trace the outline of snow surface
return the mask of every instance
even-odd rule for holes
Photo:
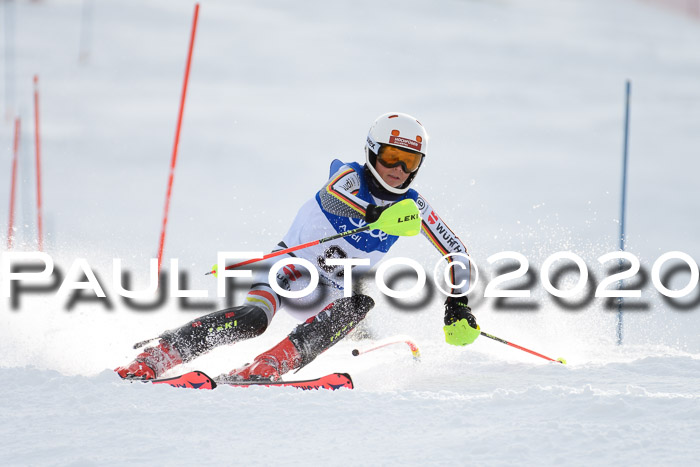
[[[235,464],[476,464],[480,465],[693,464],[700,456],[700,362],[699,287],[676,308],[655,291],[649,278],[652,263],[665,251],[679,250],[700,259],[697,174],[700,169],[700,22],[645,2],[592,0],[257,2],[202,2],[165,249],[188,274],[189,288],[209,291],[208,308],[184,311],[173,298],[156,311],[138,311],[124,305],[112,288],[112,258],[121,258],[139,285],[146,282],[148,261],[156,252],[193,7],[189,1],[3,1],[2,83],[17,91],[10,99],[3,88],[0,167],[11,167],[12,121],[3,117],[8,109],[23,119],[16,239],[19,251],[32,249],[35,236],[32,75],[39,73],[40,85],[46,249],[65,273],[75,258],[87,258],[108,294],[110,302],[81,302],[67,311],[67,300],[52,294],[22,295],[19,310],[3,299],[0,310],[0,465],[112,465],[141,461],[180,465],[204,462]],[[357,389],[339,392],[224,388],[213,391],[189,391],[119,381],[111,369],[136,355],[131,345],[221,306],[213,279],[203,276],[222,250],[268,250],[281,238],[299,206],[323,184],[332,158],[361,161],[366,130],[376,116],[393,109],[418,116],[431,135],[429,156],[416,185],[471,250],[483,277],[471,300],[482,329],[570,364],[553,364],[485,338],[466,348],[451,348],[443,342],[441,296],[430,289],[418,299],[394,303],[368,286],[378,304],[366,321],[372,340],[343,341],[296,375],[301,379],[333,371],[351,372]],[[485,283],[497,274],[485,259],[505,249],[524,253],[535,273],[550,254],[569,249],[584,258],[597,283],[607,274],[596,258],[618,248],[624,81],[633,82],[627,229],[629,250],[640,258],[647,277],[640,300],[627,300],[624,346],[615,346],[616,313],[602,299],[576,300],[567,308],[546,293],[535,276],[529,310],[504,310],[482,296]],[[295,321],[280,313],[264,337],[217,350],[174,372],[199,369],[215,375],[244,363],[288,333]],[[423,238],[400,240],[391,255],[415,257],[430,272],[438,257]],[[351,353],[400,336],[409,337],[421,347],[423,361],[416,365],[403,344],[352,358]],[[9,170],[0,170],[0,221],[8,218]],[[689,276],[681,272],[671,279],[672,288],[683,288]],[[88,61],[78,62],[81,49],[90,51]]]

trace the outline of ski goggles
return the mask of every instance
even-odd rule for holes
[[[412,173],[417,171],[421,164],[424,156],[423,154],[418,152],[399,148],[394,146],[386,145],[382,144],[377,155],[377,159],[384,167],[391,168],[401,165],[402,168],[405,173]]]

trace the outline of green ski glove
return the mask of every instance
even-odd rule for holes
[[[445,339],[448,344],[459,346],[464,346],[473,343],[480,334],[480,327],[477,325],[476,329],[471,327],[467,319],[462,319],[443,327],[445,335]]]
[[[480,334],[480,327],[478,326],[469,306],[467,296],[463,297],[447,297],[445,304],[444,330],[446,342],[451,345],[462,346],[470,344],[474,342]]]

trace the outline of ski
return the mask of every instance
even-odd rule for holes
[[[354,386],[350,375],[346,373],[332,373],[325,376],[309,380],[289,381],[267,382],[237,382],[217,381],[217,385],[225,385],[237,387],[261,386],[270,387],[276,386],[287,387],[295,387],[303,390],[320,389],[336,390],[342,388],[353,389]]]
[[[235,382],[217,381],[200,371],[194,371],[176,377],[152,380],[152,384],[167,384],[173,387],[182,388],[205,389],[214,389],[218,386],[224,385],[238,387],[262,386],[269,387],[295,387],[303,390],[320,389],[325,389],[334,390],[342,388],[353,389],[353,383],[349,374],[345,373],[332,373],[322,377],[313,379],[296,381],[280,381],[276,382],[262,381]]]
[[[182,388],[205,389],[215,389],[217,385],[215,381],[203,372],[199,371],[194,371],[176,377],[160,379],[150,380],[151,384],[167,384],[173,387]]]

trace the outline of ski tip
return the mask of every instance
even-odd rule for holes
[[[340,375],[345,377],[346,379],[347,377],[347,384],[344,386],[348,389],[354,389],[354,383],[349,373],[340,373]]]
[[[358,349],[353,349],[352,351],[352,355],[354,356],[358,356],[360,353]]]
[[[218,386],[217,385],[216,381],[203,372],[199,371],[195,371],[196,374],[201,378],[205,379],[207,384],[210,385],[209,389],[214,389]]]
[[[564,359],[560,357],[561,358],[557,358],[557,361],[565,365],[567,364],[567,361]]]

